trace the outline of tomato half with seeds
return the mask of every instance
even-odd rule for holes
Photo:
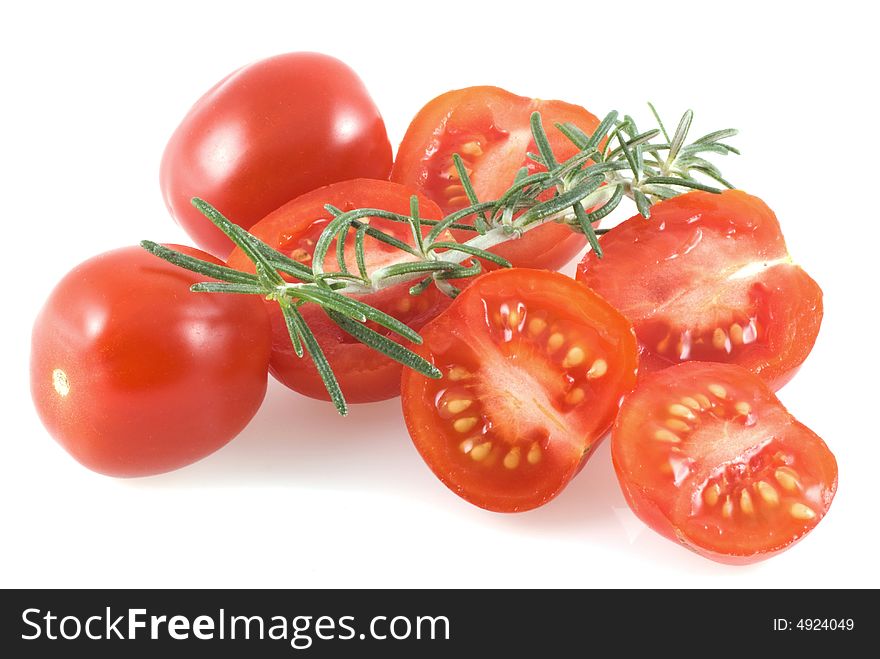
[[[462,158],[479,199],[484,201],[497,199],[510,187],[518,170],[526,165],[531,173],[545,170],[526,155],[538,152],[530,128],[530,116],[538,110],[556,159],[561,163],[579,151],[556,127],[556,123],[571,122],[590,135],[598,125],[599,119],[582,107],[556,100],[547,101],[518,96],[498,87],[478,86],[448,92],[430,101],[413,119],[398,150],[391,176],[393,180],[418,188],[437,203],[446,214],[470,205],[451,158],[457,152]],[[559,269],[586,247],[586,238],[562,224],[549,223],[524,234],[522,238],[493,247],[491,251],[503,256],[519,267]],[[459,230],[452,232],[458,240],[464,241],[474,236],[473,232]]]
[[[612,432],[612,459],[623,493],[634,513],[656,531],[706,557],[725,563],[742,564],[765,559],[791,546],[814,528],[827,512],[837,488],[837,462],[821,438],[789,414],[763,380],[738,365],[691,362],[645,376],[634,392],[626,396]]]
[[[418,195],[420,216],[426,219],[440,219],[442,214],[438,207],[423,195],[402,185],[388,181],[357,179],[326,186],[301,196],[279,208],[251,227],[250,232],[274,248],[310,267],[316,241],[332,217],[323,206],[330,204],[344,211],[362,208],[373,208],[409,215],[411,195]],[[314,332],[338,380],[348,403],[359,403],[383,400],[399,395],[401,365],[359,342],[334,323],[318,305],[306,304],[299,309]],[[328,401],[329,396],[312,359],[295,355],[284,319],[276,303],[268,302],[272,327],[272,353],[269,370],[284,385],[304,395]],[[354,297],[391,315],[417,330],[449,305],[450,299],[432,286],[418,296],[409,295],[410,281],[372,293]],[[405,252],[365,235],[364,241],[366,266],[369,274],[381,267],[415,260]],[[372,217],[366,220],[374,227],[408,244],[414,244],[410,224]],[[354,231],[350,231],[345,241],[345,263],[350,272],[358,272],[354,246]],[[229,257],[228,264],[237,269],[254,272],[254,265],[238,247]],[[339,271],[335,239],[324,262],[324,272]],[[395,341],[403,341],[399,336],[370,321],[369,327]],[[425,234],[432,228],[425,224],[423,230]]]
[[[642,374],[685,361],[714,361],[739,364],[758,374],[776,390],[788,381],[811,351],[818,333],[823,313],[821,288],[789,256],[776,216],[761,200],[736,189],[720,193],[692,192],[653,205],[650,220],[638,215],[620,224],[601,238],[604,258],[588,253],[578,267],[577,278],[598,292],[633,321],[642,351],[640,366]]]
[[[145,476],[173,470],[201,459],[226,444],[241,431],[256,413],[266,393],[270,347],[269,321],[263,305],[253,296],[192,293],[189,286],[207,278],[172,265],[135,246],[99,254],[74,268],[55,287],[35,321],[32,337],[30,371],[32,396],[37,412],[49,432],[77,461],[96,472],[119,477]],[[171,245],[180,252],[215,263],[221,263],[198,249]]]
[[[403,409],[408,430],[421,456],[444,484],[467,501],[492,511],[513,512],[536,508],[556,496],[577,473],[615,417],[621,395],[630,390],[636,381],[637,351],[635,336],[628,321],[595,293],[562,274],[542,270],[506,269],[484,275],[467,288],[443,314],[422,329],[424,344],[416,349],[444,374],[442,380],[433,380],[406,369],[402,379]]]
[[[391,149],[382,117],[361,80],[351,68],[335,58],[318,53],[292,52],[261,60],[234,71],[205,93],[187,113],[167,144],[161,161],[160,180],[163,197],[172,216],[203,249],[225,259],[234,247],[231,241],[190,203],[191,198],[200,197],[210,202],[232,221],[246,229],[283,204],[320,186],[357,177],[387,178],[391,167]]]

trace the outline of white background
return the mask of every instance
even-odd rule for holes
[[[2,337],[3,452],[0,467],[0,586],[152,586],[270,587],[401,586],[696,587],[879,586],[876,553],[880,433],[876,426],[877,316],[877,37],[870,3],[587,3],[369,2],[271,3],[241,3],[39,3],[7,4],[0,28],[2,75],[0,178],[5,253],[2,261],[5,303]],[[187,241],[167,214],[158,189],[158,164],[165,142],[192,102],[218,79],[247,62],[294,49],[333,53],[358,70],[385,116],[392,144],[397,145],[413,113],[446,89],[493,83],[518,93],[581,103],[600,116],[614,108],[647,121],[647,99],[674,119],[688,106],[697,111],[695,131],[738,126],[743,157],[722,163],[729,178],[776,209],[793,255],[825,289],[826,316],[815,350],[796,379],[779,394],[790,410],[825,439],[840,461],[840,490],[827,518],[805,541],[777,558],[749,567],[726,567],[692,555],[643,527],[627,509],[615,481],[606,443],[559,499],[532,513],[505,516],[478,510],[449,493],[421,462],[405,432],[397,400],[357,408],[343,420],[327,405],[300,397],[272,382],[265,404],[251,425],[226,448],[197,464],[169,475],[128,481],[97,476],[76,464],[43,430],[29,401],[27,364],[31,323],[55,282],[75,264],[104,250],[142,240]]]

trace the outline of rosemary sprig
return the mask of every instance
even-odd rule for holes
[[[148,240],[141,245],[156,256],[213,280],[191,286],[194,292],[260,295],[279,304],[297,357],[308,355],[313,361],[340,415],[348,413],[344,395],[328,360],[301,310],[306,305],[316,305],[347,334],[394,360],[431,378],[442,377],[437,368],[399,341],[421,344],[421,336],[401,321],[354,297],[411,282],[407,293],[419,296],[432,285],[451,297],[460,291],[451,281],[476,276],[482,272],[481,260],[509,268],[510,262],[489,250],[548,222],[563,223],[586,236],[591,248],[601,257],[600,236],[608,231],[593,226],[616,208],[626,196],[632,198],[639,213],[648,219],[652,204],[693,189],[720,193],[720,188],[699,180],[699,176],[728,188],[732,186],[707,156],[740,153],[724,141],[736,135],[735,129],[713,131],[691,142],[687,140],[694,112],[686,111],[671,137],[653,105],[648,105],[658,127],[640,133],[632,117],[611,111],[591,134],[570,123],[556,125],[579,151],[561,163],[553,151],[537,111],[529,120],[538,153],[527,155],[546,170],[531,173],[524,167],[518,171],[508,190],[495,200],[479,200],[462,159],[456,153],[452,160],[470,205],[438,221],[420,217],[418,198],[412,197],[409,216],[369,207],[344,212],[330,205],[325,207],[331,219],[317,240],[309,267],[276,250],[227,219],[207,202],[195,197],[193,204],[253,261],[255,273],[247,273],[191,257]],[[400,250],[401,260],[369,272],[366,256],[368,238]],[[367,222],[372,217],[409,225],[410,243]],[[463,242],[454,241],[447,230],[470,230],[474,236]],[[346,247],[353,247],[356,272],[350,271]],[[328,254],[333,250],[337,269],[329,270]],[[367,325],[373,322],[383,333]]]

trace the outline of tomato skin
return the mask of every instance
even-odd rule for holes
[[[146,476],[173,470],[201,459],[226,444],[241,431],[257,411],[265,395],[270,344],[269,322],[261,302],[253,296],[191,293],[188,286],[207,279],[172,265],[137,247],[127,247],[97,255],[74,268],[55,287],[35,321],[32,337],[30,370],[32,396],[39,416],[50,433],[78,462],[99,473],[120,477]],[[216,262],[214,258],[194,248],[170,246],[193,256]]]
[[[403,413],[410,436],[426,464],[448,488],[470,503],[494,512],[521,512],[543,505],[559,494],[583,466],[615,418],[619,398],[636,384],[637,355],[635,335],[627,320],[593,292],[560,273],[515,268],[498,270],[480,277],[457,297],[448,309],[422,329],[424,344],[414,349],[445,374],[439,382],[405,368],[401,382]]]
[[[267,216],[250,229],[253,234],[271,246],[294,257],[299,253],[309,266],[314,245],[329,215],[323,207],[329,203],[343,211],[358,208],[375,208],[408,215],[411,194],[419,198],[420,217],[427,219],[439,219],[443,216],[436,204],[414,190],[390,181],[355,179],[325,186],[291,201]],[[355,340],[333,323],[318,305],[305,304],[300,309],[322,348],[349,403],[375,402],[399,395],[401,365]],[[283,316],[276,302],[267,302],[272,328],[272,352],[270,371],[282,384],[304,395],[321,400],[329,400],[329,396],[313,361],[308,357],[298,358],[294,351]],[[417,330],[450,304],[450,299],[432,286],[418,296],[410,296],[408,291],[413,282],[409,282],[355,297],[403,321]],[[395,248],[387,247],[367,237],[365,241],[367,268],[370,272],[378,266],[401,261],[406,254]],[[371,217],[371,225],[393,233],[410,245],[413,239],[408,225]],[[229,257],[228,264],[237,269],[253,273],[254,265],[238,247]],[[337,269],[334,241],[325,263],[325,272]],[[399,342],[404,342],[396,335],[371,324],[374,329]],[[348,262],[349,270],[356,272],[356,263]],[[351,231],[346,246],[353,244]],[[427,233],[431,227],[425,224],[422,232]]]
[[[633,321],[640,343],[642,375],[688,360],[737,363],[758,374],[776,390],[790,380],[811,351],[819,331],[823,314],[822,289],[801,268],[792,264],[776,216],[763,201],[736,189],[720,193],[692,192],[653,205],[649,220],[637,214],[602,236],[603,259],[589,252],[578,266],[576,278],[597,291]],[[733,276],[747,265],[758,269],[744,276]],[[713,346],[713,331],[719,332],[720,348]]]
[[[688,362],[642,377],[637,388],[624,399],[612,432],[612,461],[625,499],[635,514],[656,532],[700,555],[722,563],[741,565],[763,560],[784,551],[804,537],[826,515],[837,488],[837,463],[822,439],[795,419],[784,407],[764,381],[742,367],[732,364]],[[809,515],[796,516],[791,512],[795,506],[809,506]],[[722,398],[708,388],[721,385]],[[718,486],[711,500],[706,492]],[[664,471],[667,457],[672,466]]]
[[[578,149],[555,127],[555,123],[571,122],[589,134],[599,125],[598,119],[584,108],[561,101],[547,101],[518,96],[498,87],[476,86],[447,92],[430,101],[413,119],[398,150],[391,176],[393,180],[421,189],[447,214],[469,205],[462,192],[447,194],[448,187],[457,183],[448,175],[452,154],[458,152],[472,171],[471,179],[480,201],[497,199],[511,184],[518,169],[526,165],[531,173],[545,170],[526,156],[527,152],[538,152],[530,133],[529,122],[532,112],[540,110],[544,127],[557,160],[561,162],[577,153]],[[492,251],[508,259],[516,267],[558,270],[586,247],[586,238],[565,225],[549,223],[531,230],[518,239],[493,247]],[[476,142],[484,153],[469,156],[467,146],[463,151],[462,145]],[[464,241],[474,236],[473,232],[457,230],[452,232],[457,240]]]
[[[354,404],[376,402],[400,396],[399,384],[402,365],[358,342],[340,329],[316,305],[308,304],[301,308],[304,318],[315,334],[338,380],[347,402]],[[272,352],[269,370],[276,379],[289,388],[306,396],[320,400],[330,400],[329,395],[312,359],[307,357],[299,358],[294,352],[285,322],[276,304],[270,311],[272,338]],[[401,314],[396,305],[408,292],[408,286],[395,286],[367,297],[357,296],[362,300],[396,317],[404,316],[408,325],[417,331],[450,303],[450,299],[436,291],[425,291],[416,303],[424,306],[421,312]],[[392,333],[385,335],[399,343],[407,343]]]
[[[200,247],[220,258],[227,257],[234,245],[189,202],[193,196],[205,199],[235,223],[247,229],[271,211],[298,196],[323,185],[356,177],[387,178],[391,167],[391,149],[381,115],[358,76],[340,60],[319,53],[295,52],[273,57],[244,66],[220,81],[193,105],[171,137],[163,155],[160,171],[161,190],[170,213]]]

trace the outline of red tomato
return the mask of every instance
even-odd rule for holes
[[[607,299],[634,323],[642,351],[640,365],[642,374],[688,360],[737,363],[758,374],[776,390],[789,380],[813,347],[822,318],[822,292],[818,285],[800,268],[792,264],[775,214],[759,199],[734,189],[719,194],[692,192],[654,205],[649,221],[638,215],[624,222],[602,237],[603,259],[588,253],[578,268],[577,278]]]
[[[447,92],[429,102],[413,119],[399,148],[392,172],[392,180],[420,188],[448,214],[469,205],[452,160],[453,153],[458,153],[463,158],[478,197],[482,202],[497,199],[508,189],[519,169],[526,165],[531,173],[544,169],[527,157],[527,152],[538,152],[529,125],[531,113],[540,110],[545,130],[557,160],[561,162],[576,154],[579,150],[555,127],[555,123],[571,122],[591,134],[599,124],[597,118],[582,107],[558,101],[545,101],[518,96],[497,87],[480,86]],[[503,256],[519,267],[557,269],[563,266],[586,246],[586,238],[565,225],[549,223],[524,234],[522,238],[492,248],[493,252]],[[473,232],[460,230],[452,232],[458,240],[464,241],[474,236]]]
[[[232,220],[246,229],[279,206],[304,193],[329,183],[357,177],[387,178],[391,167],[391,150],[383,120],[359,77],[343,63],[324,54],[299,52],[280,55],[245,66],[223,79],[196,102],[173,134],[164,152],[160,174],[162,193],[173,217],[201,247],[221,258],[229,255],[234,244],[189,203],[192,197],[202,197]]]
[[[310,266],[315,244],[331,215],[324,209],[325,204],[331,204],[344,211],[360,208],[374,208],[409,215],[411,197],[416,191],[388,181],[359,179],[334,184],[311,192],[286,204],[253,226],[250,232],[276,249]],[[299,309],[314,332],[339,382],[347,401],[352,403],[377,401],[399,396],[400,364],[360,343],[333,323],[318,305],[306,304]],[[307,357],[299,358],[295,354],[284,319],[276,302],[269,302],[273,341],[270,371],[278,380],[293,390],[317,399],[329,400],[328,394],[313,361]],[[356,298],[399,319],[416,330],[447,306],[451,300],[432,286],[419,296],[411,296],[408,291],[415,282],[411,281]],[[367,236],[364,241],[366,266],[369,273],[382,266],[415,260],[405,252]],[[410,225],[379,218],[370,218],[371,225],[409,244],[413,243]],[[240,249],[235,249],[228,259],[229,266],[253,273],[254,265]],[[426,219],[441,219],[442,213],[433,202],[419,194],[420,216]],[[354,248],[354,232],[349,232],[346,242],[346,262],[350,272],[357,272]],[[339,270],[334,241],[323,266],[326,272]],[[401,338],[372,322],[369,327],[400,343]],[[432,227],[424,225],[424,234]]]
[[[406,424],[417,449],[440,480],[461,497],[481,507],[500,512],[524,511],[542,505],[557,495],[575,475],[614,419],[620,397],[636,383],[637,342],[630,323],[606,302],[576,281],[555,272],[506,268],[480,277],[440,316],[421,330],[425,343],[416,350],[443,372],[443,380],[433,380],[407,369],[402,378],[403,407]]]
[[[190,293],[189,286],[206,278],[171,265],[136,246],[103,253],[77,266],[57,284],[34,323],[31,354],[31,390],[36,409],[49,432],[76,460],[94,471],[113,476],[144,476],[173,470],[203,458],[234,438],[255,414],[265,395],[270,347],[269,321],[260,300],[250,296]],[[190,255],[215,262],[211,256],[193,248],[171,246]]]
[[[816,526],[828,510],[838,484],[836,459],[817,435],[792,417],[762,380],[741,367],[727,364],[688,362],[644,377],[635,391],[625,398],[612,432],[612,458],[624,495],[634,512],[654,530],[704,556],[721,562],[742,564],[762,560],[791,546]]]

